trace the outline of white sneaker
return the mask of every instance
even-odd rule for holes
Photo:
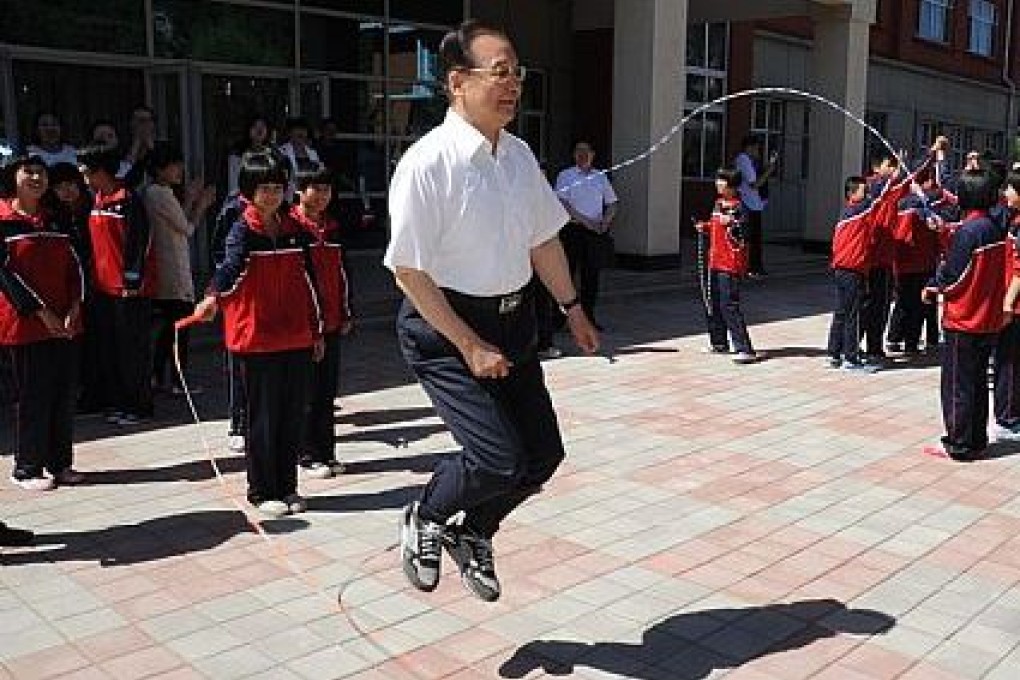
[[[47,491],[55,488],[55,483],[53,479],[48,477],[35,477],[20,479],[12,475],[10,479],[14,485],[24,490],[31,491]]]
[[[731,360],[737,364],[749,364],[758,362],[761,356],[753,352],[740,352]]]
[[[311,479],[328,479],[334,477],[334,470],[329,464],[320,462],[315,462],[300,466],[305,476]]]
[[[246,438],[242,435],[232,434],[227,437],[227,448],[234,452],[243,453],[246,449]]]
[[[345,463],[335,459],[333,459],[327,463],[331,469],[334,475],[340,475],[345,473],[346,469]]]
[[[83,483],[86,478],[85,474],[75,470],[69,467],[58,473],[55,477],[57,484],[64,486],[75,485]]]
[[[278,500],[269,500],[259,503],[256,507],[261,515],[268,518],[279,518],[289,515],[291,511],[289,506],[286,502]]]
[[[307,509],[307,501],[297,493],[288,495],[284,498],[283,502],[287,505],[289,512],[295,514],[305,512]]]

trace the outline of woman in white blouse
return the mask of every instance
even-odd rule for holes
[[[204,186],[200,177],[185,187],[183,203],[178,198],[173,189],[182,184],[184,176],[184,160],[181,149],[159,141],[151,151],[149,167],[154,180],[141,192],[150,224],[157,273],[158,285],[153,305],[156,332],[153,356],[153,385],[158,388],[164,385],[174,339],[174,322],[189,315],[193,309],[195,297],[190,255],[189,239],[215,199],[215,189],[211,186]],[[187,331],[182,331],[180,342],[182,367],[187,362]],[[175,375],[173,391],[180,392],[179,381]]]

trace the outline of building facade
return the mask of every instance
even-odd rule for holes
[[[57,112],[69,142],[82,142],[94,120],[111,119],[127,139],[126,121],[133,106],[144,101],[156,111],[159,134],[184,146],[190,170],[225,188],[226,155],[255,113],[280,126],[290,116],[304,116],[315,126],[328,117],[336,123],[343,199],[382,216],[389,175],[403,149],[440,120],[446,105],[435,82],[435,50],[442,34],[467,16],[478,16],[508,28],[529,71],[515,131],[528,141],[551,175],[570,162],[570,148],[578,137],[593,142],[602,166],[639,156],[672,128],[680,117],[700,109],[683,130],[648,158],[613,175],[621,199],[617,243],[625,263],[641,266],[675,263],[690,228],[689,215],[702,214],[710,203],[714,170],[732,159],[744,134],[756,132],[782,158],[765,217],[767,238],[825,244],[840,202],[843,176],[858,172],[875,141],[853,122],[795,96],[749,96],[710,106],[717,97],[755,87],[788,86],[821,94],[857,112],[904,150],[921,150],[937,134],[948,134],[958,155],[971,148],[1009,153],[1017,124],[1014,0],[440,0],[50,0],[46,3],[0,0],[0,137],[28,141],[38,112]],[[373,250],[386,242],[385,219],[352,227],[352,245]]]

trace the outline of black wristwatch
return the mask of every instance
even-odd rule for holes
[[[559,308],[562,314],[567,315],[571,309],[577,306],[581,303],[579,296],[575,295],[572,299],[559,305]]]

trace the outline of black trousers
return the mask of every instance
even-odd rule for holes
[[[311,389],[309,391],[309,402],[305,412],[304,443],[301,448],[301,463],[321,462],[326,463],[335,459],[335,400],[337,396],[339,383],[340,345],[340,333],[335,331],[324,335],[325,351],[322,361],[313,364]]]
[[[742,353],[753,353],[753,348],[740,306],[740,277],[713,269],[710,273],[710,310],[706,314],[706,318],[711,346],[718,348],[729,348],[731,338],[735,351]]]
[[[600,286],[600,275],[602,267],[600,250],[599,235],[579,224],[569,223],[560,231],[571,274],[576,282],[578,296],[589,318],[594,319],[594,307],[598,301]]]
[[[531,283],[534,290],[536,311],[537,329],[537,346],[539,350],[548,349],[553,343],[553,337],[556,331],[563,327],[566,319],[560,311],[556,301],[536,276]]]
[[[1015,320],[1000,331],[994,353],[994,412],[996,423],[1005,426],[1011,426],[1020,423],[1020,321]]]
[[[864,276],[851,270],[835,269],[833,273],[835,288],[835,309],[830,327],[827,350],[829,356],[836,359],[842,359],[853,362],[859,361],[859,331],[864,282]]]
[[[154,412],[150,379],[152,363],[151,356],[151,300],[141,297],[119,298],[97,293],[94,307],[95,331],[98,342],[98,359],[100,370],[100,406],[116,409],[136,416],[149,417]]]
[[[749,264],[749,272],[752,274],[762,274],[766,273],[764,268],[763,259],[763,234],[762,211],[749,211],[747,213],[747,236]]]
[[[921,294],[926,282],[931,279],[932,273],[912,273],[897,275],[895,283],[895,303],[889,324],[887,339],[891,343],[902,343],[907,351],[918,350],[923,329],[927,333],[926,344],[937,345],[939,333],[937,326],[937,305],[922,303]]]
[[[551,477],[565,455],[559,428],[541,367],[535,355],[535,317],[533,300],[529,294],[513,312],[500,314],[498,301],[491,298],[468,298],[447,292],[447,296],[457,313],[485,340],[501,348],[513,363],[509,377],[502,379],[475,379],[455,348],[423,319],[410,302],[405,300],[398,315],[397,330],[403,354],[431,400],[437,412],[463,450],[461,454],[441,459],[422,495],[420,511],[423,518],[442,523],[461,510],[466,513],[465,527],[489,538],[494,535],[503,519]]]
[[[79,397],[79,408],[87,413],[113,406],[112,402],[103,403],[107,397],[105,386],[107,382],[103,374],[101,364],[103,338],[98,330],[101,320],[97,318],[97,303],[95,294],[90,293],[86,297],[83,307],[83,316],[84,332],[77,341],[78,352],[79,379],[81,391]]]
[[[297,491],[297,466],[299,449],[302,443],[304,418],[312,376],[312,353],[310,349],[268,353],[234,355],[241,363],[243,373],[247,419],[247,445],[246,454],[249,502],[256,504],[269,500],[281,500]]]
[[[73,341],[66,339],[52,339],[29,344],[6,347],[12,369],[15,395],[14,438],[15,475],[23,478],[41,476],[44,469],[55,475],[72,466],[72,421],[74,412],[76,379],[75,371],[76,353]]]
[[[945,329],[946,346],[942,358],[941,395],[943,418],[947,434],[942,439],[947,451],[953,453],[974,453],[985,449],[988,443],[987,428],[989,405],[987,375],[989,359],[998,342],[998,333],[978,334]]]
[[[864,338],[868,354],[879,356],[884,355],[884,348],[883,341],[889,316],[892,288],[892,274],[890,269],[878,267],[874,267],[869,271],[867,289],[863,298],[861,314],[862,324],[860,331]]]
[[[168,365],[172,363],[173,345],[175,333],[174,323],[190,315],[194,309],[194,303],[187,300],[178,300],[160,299],[152,301],[154,333],[152,378],[156,384],[164,386]],[[188,366],[189,330],[184,328],[179,334],[179,350],[182,369]],[[171,367],[172,382],[179,385],[179,377]]]

